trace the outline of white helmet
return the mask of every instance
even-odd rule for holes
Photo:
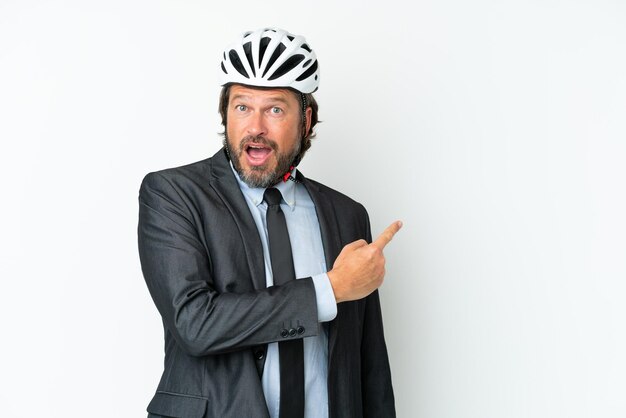
[[[317,90],[319,83],[319,68],[315,52],[308,46],[304,37],[293,35],[283,30],[282,29],[259,29],[253,32],[246,32],[233,44],[225,49],[221,63],[220,80],[221,85],[236,83],[252,86],[267,87],[290,87],[302,93],[312,93]]]

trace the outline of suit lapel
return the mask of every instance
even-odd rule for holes
[[[231,213],[234,221],[237,225],[247,257],[250,273],[253,283],[254,289],[258,290],[266,288],[266,283],[264,261],[262,250],[262,245],[257,228],[248,206],[236,180],[224,151],[222,149],[215,154],[211,159],[211,173],[212,177],[211,185]]]
[[[335,259],[338,255],[342,247],[339,232],[340,231],[335,212],[330,200],[319,188],[316,184],[302,177],[305,186],[315,206],[321,233],[322,242],[324,250],[326,264],[328,269],[332,268]]]
[[[302,180],[315,206],[318,219],[325,256],[327,269],[331,269],[336,258],[339,254],[343,246],[341,241],[340,230],[335,211],[330,199],[324,194],[316,184],[308,180],[302,176],[298,178]],[[338,333],[336,321],[340,319],[341,305],[338,305],[338,314],[336,319],[328,323],[329,341],[329,362],[333,355]],[[300,176],[299,170],[296,175]]]

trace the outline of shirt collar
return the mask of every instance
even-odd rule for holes
[[[263,203],[263,196],[266,189],[264,188],[255,188],[249,187],[246,183],[242,181],[239,175],[233,166],[231,160],[230,165],[240,188],[243,194],[254,203],[257,207]],[[292,211],[295,210],[296,198],[296,184],[294,181],[288,180],[286,182],[281,180],[279,183],[273,186],[281,192],[284,201],[285,201]],[[292,171],[292,176],[296,177],[296,167]]]

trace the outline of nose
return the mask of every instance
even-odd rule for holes
[[[254,112],[249,119],[249,123],[247,127],[248,133],[249,135],[258,136],[267,135],[267,129],[266,122],[261,112]]]

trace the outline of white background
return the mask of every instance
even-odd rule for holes
[[[162,323],[143,283],[136,247],[137,191],[146,172],[201,160],[220,148],[217,72],[221,50],[242,31],[274,25],[305,36],[318,54],[322,72],[319,136],[301,166],[304,173],[354,197],[369,209],[375,234],[396,218],[406,225],[387,249],[388,275],[381,292],[399,416],[437,418],[626,417],[626,3],[619,1],[473,1],[435,0],[367,2],[179,1],[54,1],[0,0],[0,404],[2,417],[143,417],[162,369]]]

